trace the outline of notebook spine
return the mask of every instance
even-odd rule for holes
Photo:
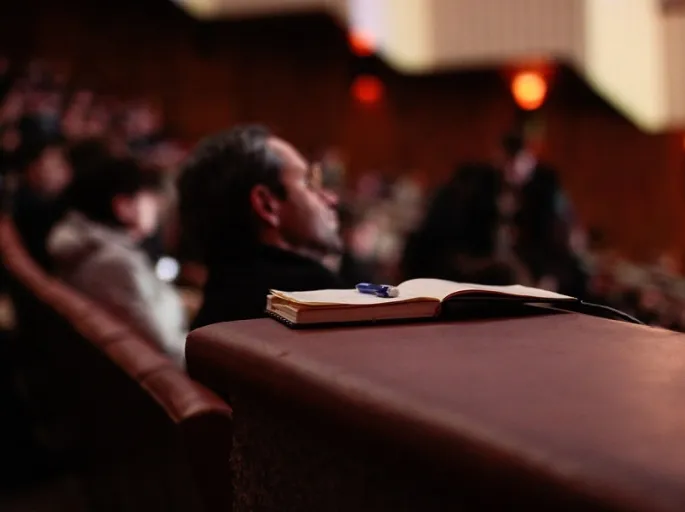
[[[267,310],[265,310],[265,313],[272,318],[276,320],[290,328],[295,328],[296,324],[289,320],[283,317],[277,313],[273,311]]]

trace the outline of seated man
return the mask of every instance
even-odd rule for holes
[[[107,158],[98,165],[81,169],[76,174],[67,195],[69,211],[61,222],[51,231],[48,246],[57,273],[64,281],[101,304],[135,329],[145,338],[154,342],[180,364],[184,364],[185,330],[185,314],[182,302],[173,288],[158,279],[150,259],[138,244],[157,229],[159,218],[161,177],[155,173],[143,170],[132,160]]]
[[[342,246],[335,209],[335,198],[322,188],[320,168],[309,164],[294,147],[260,127],[246,126],[213,136],[201,143],[187,164],[179,186],[183,236],[192,235],[208,268],[208,278],[204,288],[204,303],[194,323],[194,328],[217,322],[263,317],[266,305],[266,297],[270,288],[292,291],[343,287],[341,280],[321,263],[326,255],[341,251]]]

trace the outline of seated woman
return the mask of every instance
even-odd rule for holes
[[[139,244],[158,228],[161,205],[161,175],[141,169],[133,160],[108,158],[96,166],[80,169],[75,175],[67,195],[69,211],[49,235],[48,248],[58,275],[66,282],[101,304],[124,321],[128,322],[145,338],[153,341],[179,364],[184,365],[184,353],[186,321],[182,302],[172,287],[158,279],[150,259]]]

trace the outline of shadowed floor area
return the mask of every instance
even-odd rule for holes
[[[79,479],[71,476],[56,478],[56,479],[19,490],[9,491],[0,491],[0,509],[4,512],[83,512],[87,511],[83,490]]]

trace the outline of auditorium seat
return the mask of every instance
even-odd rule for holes
[[[140,339],[131,335],[130,337],[119,339],[104,346],[103,349],[109,359],[136,381],[140,381],[154,372],[173,367],[173,362],[167,357]]]
[[[150,375],[143,380],[142,384],[164,409],[169,417],[179,426],[191,464],[193,475],[207,510],[228,510],[232,509],[233,491],[228,465],[232,444],[232,411],[219,397],[203,386],[188,379],[187,375],[174,367]]]
[[[25,399],[35,412],[34,419],[40,425],[51,448],[61,450],[82,478],[90,509],[101,511],[207,511],[231,509],[231,481],[228,461],[231,443],[231,409],[212,392],[192,380],[149,341],[140,337],[127,325],[76,291],[43,272],[24,250],[10,219],[4,216],[0,221],[0,251],[10,279],[10,292],[17,311],[17,342],[16,367],[25,385]]]

